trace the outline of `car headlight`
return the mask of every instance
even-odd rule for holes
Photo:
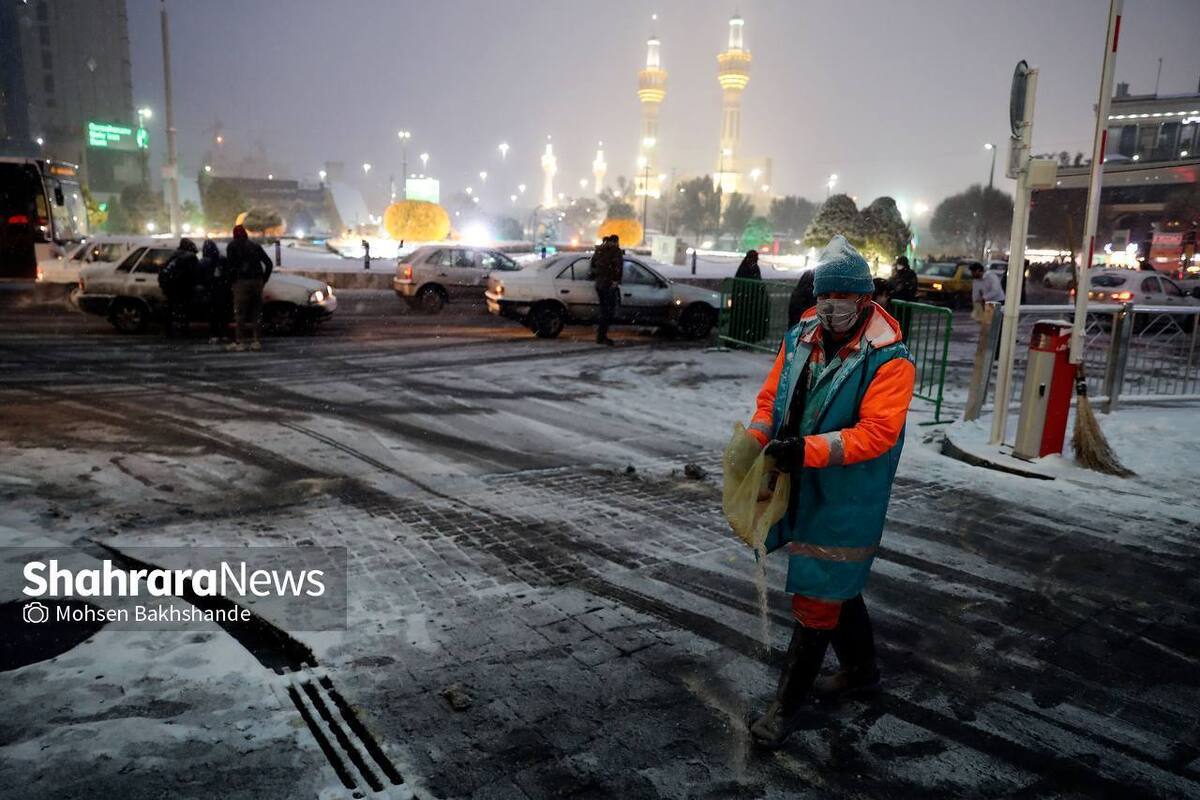
[[[504,284],[496,283],[492,291],[497,295],[503,295],[505,291]]]
[[[325,293],[327,298],[333,299],[334,295],[334,291],[332,285],[326,285]]]
[[[325,293],[321,290],[316,290],[310,295],[309,302],[313,304],[319,304],[325,302]]]
[[[936,291],[941,291],[943,288],[943,284],[941,283],[936,282],[932,284],[932,288]]]

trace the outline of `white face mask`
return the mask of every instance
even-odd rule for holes
[[[845,333],[851,330],[858,321],[861,314],[858,300],[846,298],[831,298],[816,301],[816,315],[824,328],[836,334]]]

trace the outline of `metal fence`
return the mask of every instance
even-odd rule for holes
[[[794,285],[790,283],[775,282],[736,278],[722,280],[720,292],[721,311],[718,324],[718,338],[721,343],[771,353],[777,352],[788,327],[788,306]]]
[[[1089,306],[1084,332],[1083,361],[1090,395],[1106,402],[1108,411],[1114,409],[1122,397],[1171,397],[1200,395],[1200,369],[1198,343],[1200,332],[1200,306],[1143,306],[1106,304]],[[1019,311],[1011,401],[1020,396],[1024,380],[1030,334],[1034,323],[1043,320],[1074,320],[1074,306],[1022,306]],[[994,389],[990,384],[994,368],[985,373],[984,396],[995,402]],[[997,324],[991,328],[991,352],[995,354],[1001,326]],[[1002,312],[998,307],[995,311],[997,322]]]
[[[905,342],[916,363],[914,396],[932,402],[934,406],[934,418],[930,424],[941,422],[940,413],[942,407],[953,315],[951,309],[920,303],[894,300],[889,303],[889,308],[900,324]]]
[[[718,339],[723,344],[773,353],[777,352],[788,327],[788,308],[793,286],[786,283],[730,278],[723,281],[721,287],[721,312],[718,327]],[[920,303],[892,301],[888,306],[900,322],[905,341],[916,362],[917,369],[914,396],[934,404],[934,422],[940,422],[953,313],[948,309]]]

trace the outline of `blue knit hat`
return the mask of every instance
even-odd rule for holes
[[[842,292],[864,294],[873,294],[874,286],[868,263],[858,251],[841,235],[835,235],[821,252],[814,274],[814,292],[817,296],[834,292]]]

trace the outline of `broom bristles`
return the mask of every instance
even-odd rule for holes
[[[1076,383],[1077,403],[1072,444],[1077,462],[1086,468],[1106,474],[1122,477],[1132,477],[1136,473],[1123,466],[1102,432],[1086,392],[1086,382],[1082,363],[1077,368]]]

